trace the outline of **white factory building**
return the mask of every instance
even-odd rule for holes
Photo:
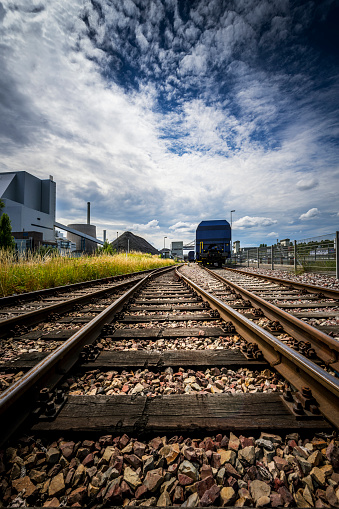
[[[55,243],[55,232],[54,228],[56,203],[56,185],[51,175],[49,179],[42,180],[24,171],[15,172],[0,173],[0,199],[4,202],[5,206],[3,211],[9,215],[11,222],[13,233],[37,232],[42,234],[42,238],[44,242],[51,242]]]
[[[34,251],[43,245],[52,245],[58,248],[59,252],[74,251],[94,253],[98,244],[103,244],[104,242],[96,238],[96,226],[90,224],[90,202],[87,202],[87,223],[64,225],[56,221],[56,184],[51,176],[47,179],[40,179],[25,171],[0,173],[0,197],[5,206],[2,212],[7,213],[11,222],[12,234],[15,239],[17,251],[22,252],[29,250]],[[67,238],[57,234],[55,228],[60,229],[67,232]]]

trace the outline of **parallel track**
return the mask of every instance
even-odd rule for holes
[[[64,313],[71,310],[78,304],[82,305],[101,296],[108,295],[115,291],[117,284],[122,288],[127,284],[139,280],[145,275],[152,272],[152,270],[149,270],[140,272],[117,276],[110,277],[62,286],[34,291],[0,298],[0,337],[7,333],[14,327],[22,325],[28,326],[43,320],[48,314],[57,313]]]
[[[291,289],[288,288],[289,296],[284,295],[284,287],[289,287],[289,283],[275,278],[276,287],[255,284],[255,281],[261,279],[251,276],[247,277],[245,281],[241,279],[238,283],[236,278],[229,278],[227,271],[212,272],[206,269],[211,274],[237,294],[238,297],[249,304],[248,314],[254,313],[253,319],[257,320],[260,316],[268,318],[267,327],[271,331],[283,333],[284,332],[291,336],[287,341],[293,340],[293,347],[308,357],[314,360],[316,356],[326,365],[339,373],[339,341],[320,329],[312,326],[299,318],[318,316],[317,307],[329,309],[321,314],[325,316],[336,316],[339,320],[339,291],[330,289],[331,299],[337,298],[328,302],[324,300],[324,293],[318,298],[304,305],[311,306],[311,312],[291,313],[294,309],[304,310],[302,301],[309,299],[308,291],[314,293],[315,286],[311,285],[297,286],[302,292],[297,291],[295,295],[291,295]],[[274,295],[275,305],[267,299],[267,293]],[[282,305],[276,297],[277,293],[282,293]],[[329,326],[325,330],[330,333],[338,329],[335,325],[331,331]],[[284,304],[284,300],[288,300],[290,304]],[[317,294],[319,296],[319,286]],[[235,274],[232,270],[231,275]]]
[[[81,436],[96,437],[101,433],[117,436],[132,432],[139,440],[165,433],[193,434],[201,439],[208,434],[229,432],[258,434],[258,430],[265,433],[320,432],[330,435],[339,425],[339,381],[313,362],[291,348],[238,311],[203,288],[182,268],[174,275],[171,269],[163,271],[163,275],[151,274],[133,283],[109,305],[79,329],[52,352],[27,354],[6,365],[6,369],[23,370],[25,374],[0,395],[0,416],[5,426],[1,438],[6,440],[19,424],[35,436],[54,437],[69,436],[78,441]],[[244,384],[228,385],[232,376],[242,380],[244,370],[253,377],[269,377],[270,383],[255,385],[249,391]],[[176,504],[176,495],[171,494],[170,502]],[[108,501],[121,501],[112,495]],[[148,506],[157,503],[150,497]],[[132,480],[128,485],[133,497]],[[47,495],[39,495],[41,500],[46,500]],[[262,389],[271,386],[275,389]]]

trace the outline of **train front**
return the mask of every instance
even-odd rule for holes
[[[202,221],[198,226],[196,232],[196,261],[205,265],[209,265],[221,267],[230,255],[231,249],[231,228],[229,223],[225,220],[211,220],[209,221]]]

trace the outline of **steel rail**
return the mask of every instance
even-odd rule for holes
[[[339,371],[339,342],[321,331],[278,307],[237,284],[222,277],[209,269],[205,268],[207,272],[223,283],[231,287],[244,298],[250,301],[253,307],[260,308],[269,319],[273,320],[277,320],[283,327],[286,332],[300,341],[309,341],[318,356],[325,364],[330,366],[337,371]]]
[[[334,377],[305,357],[286,345],[281,341],[265,330],[219,299],[213,296],[191,280],[176,270],[179,277],[183,280],[206,300],[212,308],[217,310],[223,319],[232,321],[238,333],[248,341],[257,344],[261,350],[266,360],[293,386],[300,392],[306,386],[311,388],[313,396],[319,405],[320,412],[334,425],[339,428],[339,381]]]
[[[24,302],[28,300],[34,300],[55,294],[54,293],[71,291],[89,287],[98,284],[113,282],[116,280],[117,282],[122,279],[126,279],[127,277],[142,276],[159,269],[146,269],[148,270],[118,275],[116,276],[108,276],[103,278],[75,283],[72,284],[43,289],[6,296],[0,298],[0,311],[1,307],[10,305],[16,302]]]
[[[100,289],[90,293],[69,299],[65,298],[65,300],[57,303],[42,307],[38,309],[25,313],[0,321],[0,337],[2,337],[16,326],[25,325],[25,326],[32,325],[46,318],[49,314],[56,313],[64,313],[73,309],[75,305],[82,304],[92,300],[94,298],[99,298],[106,294],[110,294],[131,284],[136,280],[132,279],[113,286],[109,288]]]
[[[111,287],[93,291],[90,293],[69,299],[65,296],[65,300],[57,303],[42,307],[38,309],[9,318],[0,321],[0,338],[6,334],[16,326],[24,325],[27,326],[32,325],[46,318],[47,314],[58,313],[64,313],[73,309],[75,305],[82,304],[90,301],[94,298],[99,298],[103,295],[113,293],[117,290],[121,289],[131,284],[135,281],[145,276],[145,273],[135,272],[133,277],[128,281],[126,277],[119,285],[119,283]],[[148,274],[159,273],[168,267],[164,267],[152,270],[147,272]]]
[[[41,389],[46,386],[53,389],[71,368],[75,365],[84,346],[92,343],[96,340],[104,325],[111,322],[115,314],[119,312],[132,295],[149,280],[158,275],[174,269],[176,267],[165,267],[148,274],[98,315],[80,329],[61,345],[42,360],[0,395],[0,412],[2,427],[0,438],[0,444],[4,443],[19,427],[28,418],[32,406],[37,399]]]
[[[223,267],[223,270],[229,271],[263,279],[266,279],[284,286],[291,286],[298,290],[305,289],[311,293],[319,294],[320,293],[324,295],[325,297],[335,299],[339,299],[339,290],[326,288],[326,287],[308,284],[294,281],[261,274],[253,273],[249,272],[239,269],[235,269],[228,267]]]

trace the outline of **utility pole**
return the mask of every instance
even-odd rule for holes
[[[232,213],[236,212],[234,211],[236,210],[231,210],[230,212],[231,224],[231,228],[230,243],[230,247],[231,259],[232,257],[233,250],[232,241]]]

